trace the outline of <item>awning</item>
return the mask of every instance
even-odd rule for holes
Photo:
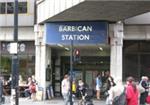
[[[45,22],[49,22],[66,21],[100,21],[104,21],[113,22],[122,21],[129,18],[145,13],[150,12],[150,1],[127,1],[110,1],[92,0],[87,0],[75,6],[60,13],[46,20]]]

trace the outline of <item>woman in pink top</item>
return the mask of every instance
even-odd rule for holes
[[[127,105],[139,105],[138,100],[139,93],[136,85],[133,77],[128,77],[127,80],[126,84],[127,82],[126,91],[126,95]]]

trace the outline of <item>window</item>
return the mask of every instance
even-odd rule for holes
[[[124,52],[123,61],[123,69],[124,69],[123,71],[124,79],[129,76],[134,76],[134,78],[140,79],[140,77],[146,74],[146,75],[150,77],[150,48],[149,44],[150,46],[150,41],[146,41],[142,40],[144,41],[138,40],[137,41],[131,40],[126,40],[124,41],[124,45],[123,54]]]
[[[5,13],[9,14],[13,14],[14,12],[14,2],[4,2],[6,3],[2,2],[4,3],[0,3],[0,14],[5,14]],[[18,13],[27,13],[27,2],[18,2]]]
[[[27,2],[19,2],[18,5],[18,13],[27,13]]]
[[[5,3],[0,3],[0,14],[5,14]]]
[[[7,12],[8,14],[12,14],[14,9],[14,3],[12,2],[8,2],[7,5]]]

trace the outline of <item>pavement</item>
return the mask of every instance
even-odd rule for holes
[[[23,98],[19,98],[19,105],[63,105],[64,103],[62,98],[55,98],[50,100],[38,101],[34,101],[30,99]],[[94,105],[105,105],[105,100],[93,100]],[[11,97],[6,97],[5,99],[5,103],[1,105],[11,105],[10,98]],[[78,100],[75,100],[74,105],[78,105]]]

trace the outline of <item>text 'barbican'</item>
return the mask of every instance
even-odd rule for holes
[[[60,25],[59,28],[59,32],[76,32],[74,31],[79,32],[92,32],[92,26],[70,26]]]

